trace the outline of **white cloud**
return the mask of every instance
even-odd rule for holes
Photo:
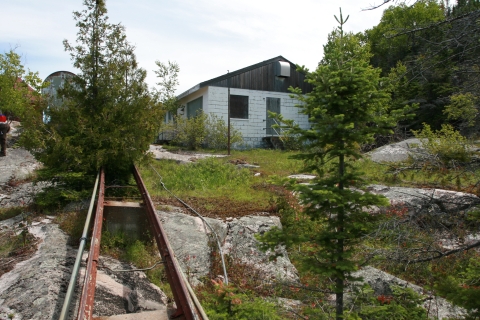
[[[181,67],[179,93],[201,82],[244,67],[281,55],[295,63],[301,64],[313,69],[322,57],[322,47],[328,35],[337,25],[333,15],[338,15],[340,6],[345,16],[350,15],[345,30],[359,32],[378,24],[382,13],[379,9],[365,12],[360,10],[375,4],[370,0],[340,0],[333,2],[306,0],[289,1],[283,0],[272,1],[258,0],[229,1],[225,0],[138,0],[134,2],[125,0],[106,1],[111,23],[122,23],[126,28],[127,38],[136,48],[136,53],[140,66],[148,70],[148,84],[154,85],[155,79],[152,71],[155,67],[155,60],[165,61],[177,61]],[[19,44],[18,52],[24,55],[31,70],[39,71],[42,78],[57,70],[74,71],[68,53],[64,52],[62,42],[65,38],[72,42],[76,40],[76,27],[71,13],[75,10],[82,10],[82,0],[63,0],[23,0],[5,2],[0,13],[0,51],[6,51]]]

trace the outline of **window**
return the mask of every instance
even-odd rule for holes
[[[195,117],[200,114],[203,110],[203,96],[187,103],[187,117],[190,118]]]
[[[248,119],[248,96],[232,95],[230,95],[230,118],[247,119]]]
[[[164,122],[167,123],[169,123],[173,121],[173,114],[169,111],[168,110],[165,116]]]

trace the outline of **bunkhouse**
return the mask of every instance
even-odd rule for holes
[[[230,124],[243,134],[244,145],[254,148],[261,147],[268,147],[273,137],[278,137],[282,133],[272,127],[274,120],[268,117],[268,111],[279,113],[285,118],[293,120],[303,128],[309,128],[308,115],[298,113],[300,109],[294,106],[300,102],[298,100],[290,97],[289,86],[301,88],[303,93],[311,92],[311,85],[305,82],[305,74],[296,70],[295,64],[281,56],[273,58],[200,83],[177,96],[180,107],[177,111],[177,115],[182,115],[189,118],[197,115],[200,110],[207,114],[213,114],[227,121],[228,113],[228,96],[230,91]],[[172,115],[170,112],[167,116],[167,122],[171,119]]]

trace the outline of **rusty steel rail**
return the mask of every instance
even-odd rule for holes
[[[171,318],[179,318],[183,320],[208,320],[206,315],[188,284],[170,245],[166,234],[155,211],[153,203],[136,166],[134,166],[133,173],[139,190],[142,196],[143,201],[152,230],[161,256],[164,263],[167,279],[172,290],[177,309]],[[91,320],[93,316],[94,300],[98,260],[99,256],[104,207],[105,203],[105,174],[102,167],[100,174],[99,191],[94,224],[84,281],[77,316],[77,320]]]
[[[105,174],[102,167],[100,174],[99,192],[94,225],[87,265],[82,293],[77,318],[79,320],[88,320],[92,319],[93,313],[95,289],[96,281],[97,267],[99,256],[103,215],[104,203],[105,181]]]
[[[96,196],[99,183],[100,170],[97,175],[86,219],[82,235],[80,239],[80,244],[78,249],[76,258],[65,297],[64,303],[60,315],[59,320],[66,320],[68,316],[70,306],[74,291],[75,286],[77,282],[77,279],[83,254],[87,240],[88,231],[90,227],[92,214],[95,203]]]
[[[155,239],[162,258],[164,262],[167,278],[173,293],[177,309],[172,318],[183,316],[185,320],[202,319],[202,317],[197,309],[187,289],[187,287],[183,280],[182,273],[168,240],[166,233],[161,224],[157,215],[156,214],[154,205],[136,166],[134,166],[134,176],[138,187],[142,195],[150,224],[152,227]]]

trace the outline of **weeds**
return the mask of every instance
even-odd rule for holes
[[[135,240],[129,237],[124,233],[112,233],[108,231],[102,232],[101,250],[102,254],[108,255],[120,260],[126,261],[133,264],[140,269],[149,268],[157,263],[161,258],[156,245],[154,241],[146,241]],[[165,271],[163,265],[159,264],[154,268],[150,270],[146,270],[145,273],[150,281],[151,282],[159,287],[167,296],[171,300],[173,300],[173,294],[167,280]]]
[[[11,208],[1,208],[0,211],[0,221],[6,220],[13,217],[17,216],[21,214],[25,211],[25,208],[21,207],[13,207]]]
[[[210,158],[193,163],[180,165],[173,161],[158,161],[153,164],[154,168],[162,175],[162,181],[168,189],[183,200],[196,208],[201,214],[211,217],[222,218],[240,216],[261,212],[272,212],[272,208],[266,199],[275,198],[284,192],[283,186],[276,186],[269,181],[272,175],[288,175],[300,172],[302,167],[300,161],[289,159],[293,152],[281,152],[269,150],[256,150],[254,151],[234,151],[230,158]],[[171,195],[163,189],[160,183],[160,179],[152,169],[148,167],[141,168],[143,178],[153,198],[163,205],[180,205]],[[231,162],[255,164],[261,168],[251,170],[234,166]],[[255,177],[254,173],[261,173]]]
[[[277,320],[284,319],[279,313],[276,304],[250,294],[232,286],[227,286],[221,281],[212,280],[213,290],[202,292],[202,303],[205,310],[210,319],[214,320],[215,319],[221,320],[226,319],[247,319],[258,320],[262,319]]]
[[[196,287],[197,294],[202,304],[210,319],[284,319],[281,315],[278,307],[275,303],[271,302],[266,299],[275,296],[275,287],[271,284],[266,282],[264,272],[252,265],[244,262],[231,255],[225,255],[225,261],[230,284],[226,285],[223,281],[223,277],[218,275],[223,274],[221,259],[216,246],[211,243],[211,265],[210,274],[203,284]]]
[[[37,247],[37,242],[35,237],[29,233],[26,224],[21,224],[21,230],[8,230],[0,232],[0,276],[13,269],[13,268],[17,263],[25,260],[32,256],[35,252]]]
[[[71,245],[78,246],[80,242],[80,238],[82,235],[86,219],[87,213],[86,209],[79,211],[74,211],[61,213],[56,216],[54,222],[58,224],[60,228],[70,236],[69,243]]]

